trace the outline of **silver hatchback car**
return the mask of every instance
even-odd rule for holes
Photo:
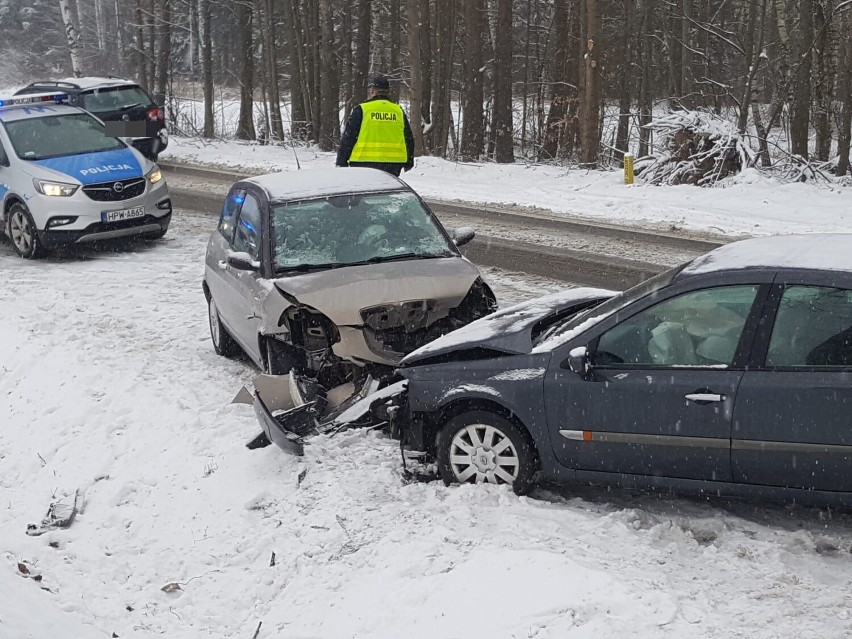
[[[450,236],[412,188],[391,175],[369,168],[337,168],[264,175],[235,183],[227,196],[218,227],[208,243],[203,288],[208,302],[210,328],[214,349],[221,355],[230,355],[240,348],[262,369],[273,375],[290,374],[289,383],[298,387],[301,402],[315,402],[317,417],[344,398],[358,392],[367,383],[386,382],[403,356],[440,336],[495,311],[496,299],[476,268],[456,248],[474,238],[473,229],[460,229]]]

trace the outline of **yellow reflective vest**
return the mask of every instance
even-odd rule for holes
[[[408,157],[404,131],[404,117],[402,109],[398,104],[384,99],[375,99],[361,104],[363,117],[357,140],[349,159],[350,162],[403,163],[408,162]]]

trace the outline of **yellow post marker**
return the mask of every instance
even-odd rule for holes
[[[634,156],[630,153],[624,153],[624,183],[631,186],[634,182]]]

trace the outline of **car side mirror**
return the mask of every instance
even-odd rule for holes
[[[258,271],[260,267],[259,261],[253,260],[249,254],[244,252],[234,252],[227,255],[227,264],[237,270],[254,271]]]
[[[567,368],[576,374],[581,376],[585,376],[591,371],[592,367],[590,355],[587,347],[583,346],[574,348],[570,351],[567,361]]]
[[[472,241],[475,237],[476,233],[474,228],[469,227],[460,227],[453,232],[452,237],[454,244],[458,247],[465,245]]]

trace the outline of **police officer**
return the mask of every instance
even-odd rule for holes
[[[398,176],[403,169],[407,171],[413,168],[414,139],[408,119],[400,106],[389,100],[390,86],[387,77],[378,74],[370,84],[370,99],[354,108],[347,123],[341,140],[336,162],[337,166],[361,166],[377,168]]]

